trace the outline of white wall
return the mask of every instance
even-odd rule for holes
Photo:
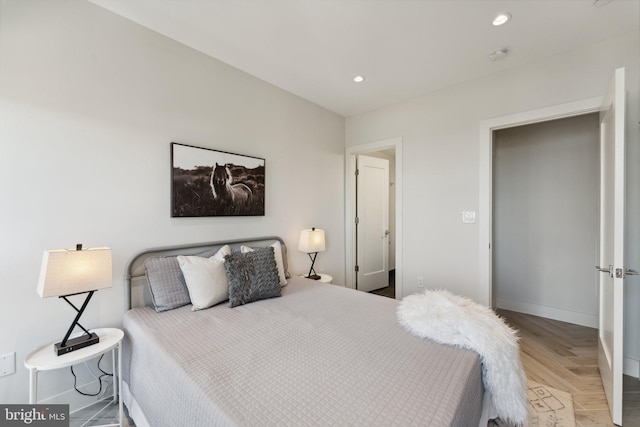
[[[598,232],[599,142],[599,120],[598,113],[499,130],[494,133],[493,220],[493,292],[498,307],[597,328],[597,290],[595,272]]]
[[[28,376],[22,360],[30,350],[53,339],[60,339],[76,313],[61,300],[38,298],[36,288],[43,249],[73,247],[77,242],[89,246],[110,246],[114,253],[114,288],[97,292],[81,322],[87,327],[120,326],[124,308],[123,280],[126,263],[136,253],[148,247],[278,234],[289,244],[291,269],[294,274],[308,269],[308,257],[296,250],[300,230],[314,225],[326,229],[327,249],[318,259],[318,269],[334,275],[334,283],[344,283],[344,202],[342,197],[344,185],[344,118],[321,108],[83,0],[43,1],[0,0],[0,195],[0,354],[17,351],[17,374],[0,378],[0,403],[26,403],[28,398]],[[170,145],[172,141],[266,158],[266,216],[176,219],[170,217]],[[40,395],[43,399],[71,389],[72,378],[68,370],[42,373]],[[77,397],[73,391],[53,400],[66,402]],[[91,379],[81,372],[81,382]]]
[[[619,67],[627,67],[627,224],[626,258],[629,269],[640,266],[640,195],[640,58],[640,34],[633,33],[549,58],[543,61],[451,87],[402,103],[369,113],[348,118],[346,124],[346,145],[353,146],[399,136],[403,137],[403,191],[404,207],[403,266],[405,295],[417,292],[415,281],[417,275],[425,276],[427,287],[436,288],[441,287],[478,300],[479,236],[477,224],[461,224],[461,210],[478,210],[479,138],[479,123],[484,120],[605,95],[614,70]],[[634,276],[627,279],[625,313],[625,356],[640,361],[640,336],[634,332],[640,321],[640,277]]]

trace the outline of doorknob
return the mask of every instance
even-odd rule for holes
[[[636,271],[632,269],[617,269],[616,272],[616,277],[619,278],[624,278],[625,276],[632,275],[638,275],[640,274]]]
[[[600,272],[603,272],[608,273],[611,278],[615,277],[614,276],[614,269],[613,265],[609,265],[608,268],[604,268],[599,266],[595,266],[595,269]]]
[[[385,230],[385,236],[387,236],[391,233],[390,232],[389,230]],[[637,275],[637,272],[636,273]]]
[[[616,269],[613,268],[613,265],[609,265],[609,268],[603,268],[599,266],[595,267],[597,271],[607,273],[613,278],[615,273],[615,278],[623,278],[630,275],[640,275],[638,271],[631,269],[624,269],[624,270],[620,268]]]
[[[634,270],[628,269],[618,268],[617,270],[616,268],[615,274],[616,278],[623,278],[627,276],[628,275],[638,275],[638,272]]]

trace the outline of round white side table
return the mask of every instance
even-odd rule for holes
[[[324,283],[332,284],[333,278],[331,275],[327,274],[319,274],[320,278],[320,279],[313,281],[316,281]],[[300,277],[307,278],[307,275],[300,275]]]
[[[119,411],[119,424],[108,424],[108,426],[122,426],[123,405],[121,392],[122,380],[121,345],[124,335],[122,330],[114,328],[100,328],[89,331],[96,333],[100,339],[98,343],[60,356],[56,355],[53,342],[47,344],[37,348],[26,356],[24,363],[30,372],[29,404],[37,404],[38,372],[64,368],[81,363],[112,351],[113,373],[114,377],[113,396],[113,403],[118,399]],[[116,360],[118,370],[116,371]]]

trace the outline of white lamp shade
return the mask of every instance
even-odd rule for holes
[[[59,250],[48,250],[44,252],[37,290],[41,297],[63,296],[95,290],[112,287],[112,253],[110,248],[91,248],[80,250],[65,249]]]
[[[303,230],[300,237],[298,249],[303,252],[308,253],[313,253],[318,252],[325,251],[325,234],[324,230],[315,228],[311,229]]]

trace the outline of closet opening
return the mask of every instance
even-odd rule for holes
[[[597,264],[599,225],[599,113],[581,115],[502,129],[493,131],[493,157],[492,292],[496,308],[524,313],[594,328],[598,327],[598,298],[597,277],[593,267]]]

